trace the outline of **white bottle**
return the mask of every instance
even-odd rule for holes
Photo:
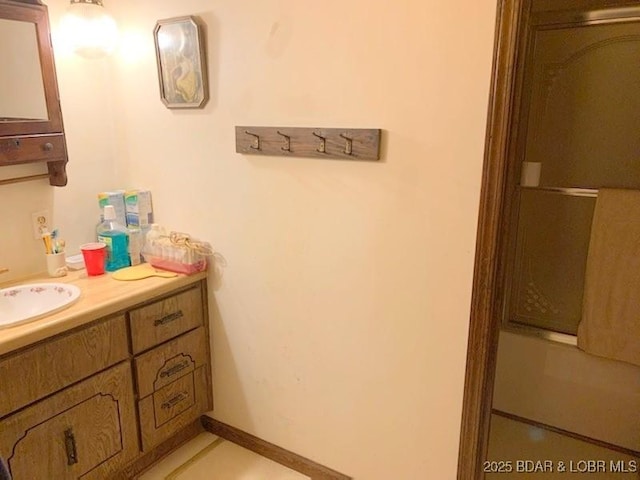
[[[152,256],[158,258],[162,257],[161,243],[161,239],[165,233],[164,228],[160,225],[156,224],[152,224],[151,229],[147,232],[144,245],[143,252],[145,257]]]
[[[142,232],[140,228],[136,227],[127,227],[129,235],[129,242],[128,247],[129,251],[130,263],[132,266],[137,265],[141,263],[141,254],[142,250],[143,242]]]

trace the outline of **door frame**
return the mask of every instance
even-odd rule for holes
[[[486,456],[489,430],[500,323],[501,272],[504,267],[501,254],[506,236],[504,217],[507,204],[507,188],[509,171],[508,152],[510,147],[511,127],[516,95],[516,65],[519,31],[527,0],[498,0],[492,73],[479,213],[470,319],[458,465],[457,480],[479,480],[483,478],[482,464]]]

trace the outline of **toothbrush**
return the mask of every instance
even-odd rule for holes
[[[54,253],[53,252],[51,238],[51,234],[48,232],[46,232],[42,234],[42,238],[45,246],[45,253],[48,254]]]

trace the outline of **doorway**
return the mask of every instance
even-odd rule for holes
[[[639,478],[640,426],[640,366],[579,349],[576,333],[584,315],[587,261],[593,262],[592,226],[599,190],[608,189],[640,190],[640,158],[637,135],[625,127],[639,124],[640,99],[624,90],[640,80],[640,6],[637,1],[611,0],[504,0],[499,2],[493,75],[478,232],[458,472],[458,479],[505,478],[553,478],[559,474],[589,474],[591,478]],[[561,472],[559,466],[575,470]]]

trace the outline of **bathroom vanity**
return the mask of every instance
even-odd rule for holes
[[[80,300],[65,310],[32,322],[0,331],[0,454],[8,464],[15,480],[30,480],[35,478],[88,479],[132,478],[177,443],[176,438],[185,440],[199,431],[199,416],[212,408],[212,398],[206,279],[205,273],[168,279],[155,277],[133,282],[118,282],[108,275],[89,277],[82,271],[72,273],[64,279],[83,290]]]

